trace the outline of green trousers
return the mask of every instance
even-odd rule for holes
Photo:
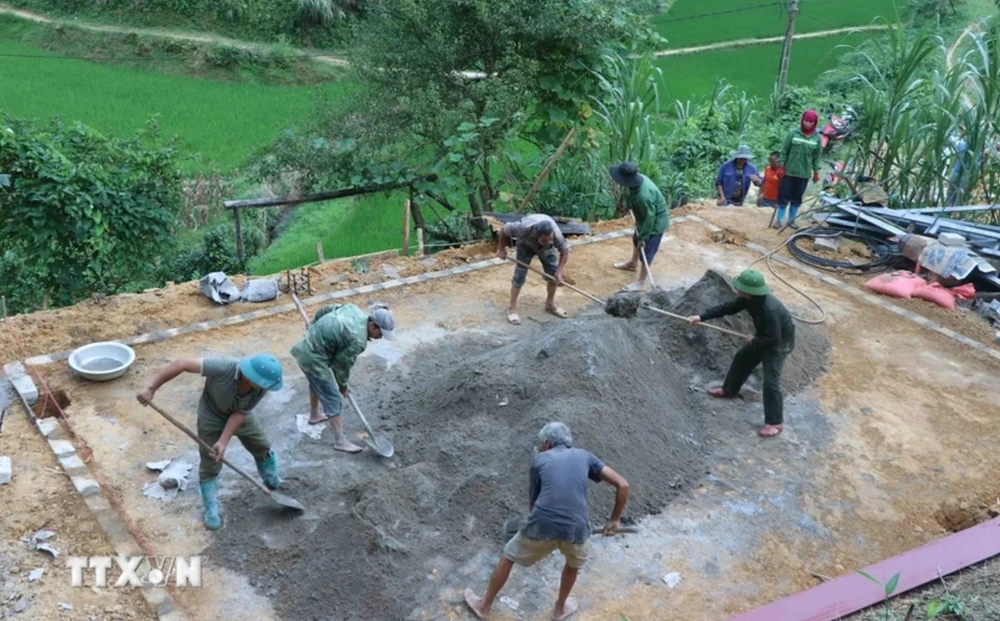
[[[763,365],[763,402],[766,425],[783,425],[783,397],[781,389],[781,376],[784,363],[794,346],[778,349],[764,349],[748,344],[742,347],[736,354],[729,369],[723,385],[725,392],[732,395],[738,395],[744,383],[758,365]]]
[[[271,445],[260,423],[253,417],[248,417],[245,421],[236,431],[234,435],[244,447],[258,461],[266,460],[270,456]],[[197,421],[197,428],[198,436],[211,447],[220,439],[225,426],[225,421],[217,419],[207,419],[199,417]],[[201,482],[205,482],[218,476],[223,466],[221,461],[216,461],[211,453],[202,447],[200,451],[200,464],[199,473]]]

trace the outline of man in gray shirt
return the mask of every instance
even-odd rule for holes
[[[586,450],[572,448],[572,436],[567,426],[558,422],[549,422],[540,431],[541,451],[531,462],[529,497],[531,512],[525,525],[507,544],[490,580],[486,594],[479,599],[470,588],[465,590],[465,600],[472,611],[480,620],[488,614],[494,600],[506,582],[514,564],[530,567],[558,549],[566,559],[561,578],[559,593],[551,617],[555,621],[566,619],[577,610],[577,603],[569,597],[579,571],[588,558],[590,527],[586,496],[588,481],[607,482],[616,488],[615,506],[603,532],[606,537],[615,533],[629,494],[629,482]]]
[[[567,318],[567,312],[555,304],[556,289],[563,282],[563,274],[569,253],[569,246],[555,221],[546,214],[533,214],[523,217],[519,222],[507,223],[500,230],[497,256],[505,261],[508,257],[507,250],[511,238],[516,239],[516,259],[518,263],[513,278],[508,311],[508,321],[515,325],[521,324],[517,309],[517,303],[520,292],[525,283],[528,271],[527,267],[536,256],[540,259],[545,273],[550,277],[547,281],[547,297],[545,307],[546,311],[560,318]]]

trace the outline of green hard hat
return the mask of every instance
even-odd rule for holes
[[[767,295],[770,291],[766,283],[763,275],[758,271],[754,269],[747,269],[734,279],[732,284],[736,290],[751,295],[760,296]]]
[[[254,384],[270,391],[276,391],[281,389],[283,372],[281,362],[271,354],[259,354],[254,356],[245,358],[239,363],[239,369],[245,378]]]

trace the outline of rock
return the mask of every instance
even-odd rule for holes
[[[815,237],[813,243],[814,250],[822,250],[830,252],[838,252],[840,243],[835,238],[821,237]]]
[[[387,264],[383,264],[382,267],[383,272],[388,278],[393,279],[398,279],[400,276],[399,272],[393,267]]]
[[[28,574],[28,582],[34,582],[40,580],[43,575],[45,571],[45,567],[41,567],[33,570]]]
[[[11,483],[12,477],[12,465],[11,458],[7,456],[0,456],[0,485]]]
[[[953,233],[944,232],[939,234],[937,238],[940,243],[946,246],[954,247],[966,245],[966,238],[961,235]]]
[[[74,608],[71,604],[63,602],[61,602],[57,605],[60,611],[66,611],[71,610]]]
[[[25,611],[29,603],[27,599],[21,598],[14,604],[13,609],[13,613],[17,614]]]

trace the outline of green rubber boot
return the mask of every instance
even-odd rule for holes
[[[275,451],[271,450],[267,459],[262,461],[258,460],[256,462],[258,471],[261,476],[266,487],[271,490],[275,490],[279,489],[283,482],[278,473]]]
[[[205,509],[203,519],[206,528],[210,530],[217,530],[221,528],[222,524],[217,496],[217,480],[215,478],[201,482],[200,487]]]

